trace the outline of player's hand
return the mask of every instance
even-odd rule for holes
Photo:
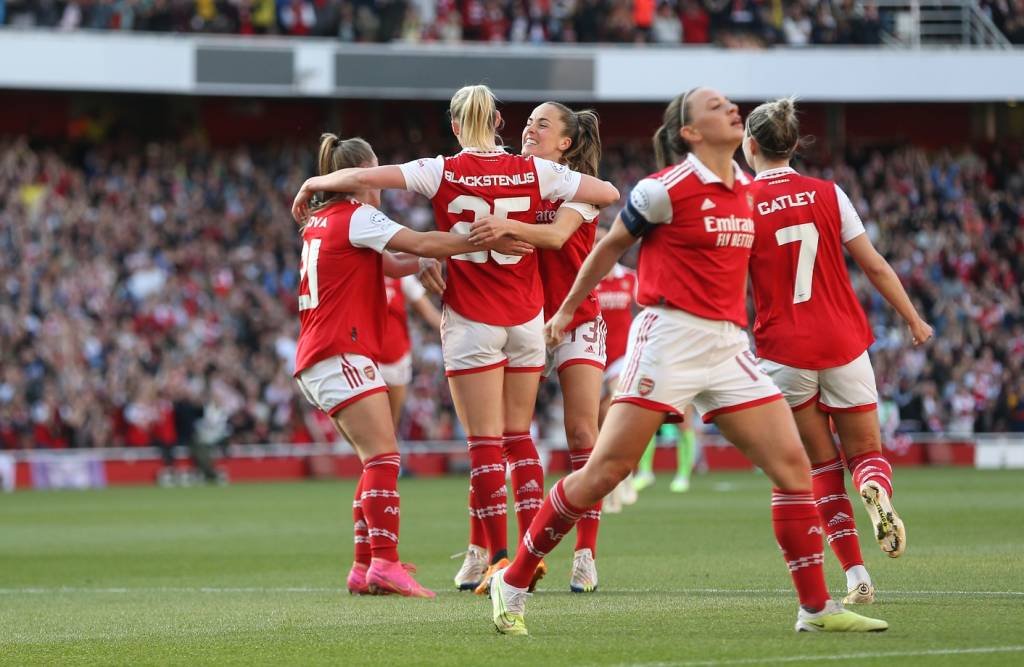
[[[923,344],[932,338],[934,334],[933,328],[925,321],[919,319],[910,323],[909,327],[911,335],[911,339],[914,346],[918,346]]]
[[[469,237],[469,241],[476,244],[483,244],[492,243],[498,240],[511,235],[512,231],[512,226],[506,218],[494,216],[485,216],[472,223],[471,229]]]
[[[504,255],[517,256],[524,256],[533,253],[535,249],[531,244],[509,237],[505,237],[490,243],[486,244],[488,248]]]
[[[571,322],[572,318],[572,313],[566,313],[560,308],[550,320],[545,324],[544,331],[545,340],[548,347],[553,347],[561,342],[566,329]]]
[[[430,258],[419,258],[419,269],[416,274],[422,285],[429,291],[438,295],[442,295],[446,287],[444,278],[442,265],[438,260]]]
[[[311,185],[312,179],[307,179],[300,188],[293,201],[291,212],[295,221],[300,225],[305,223],[309,213],[309,203],[316,191]]]

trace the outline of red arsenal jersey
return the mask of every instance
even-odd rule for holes
[[[584,221],[559,250],[541,249],[537,250],[541,280],[543,286],[545,321],[553,316],[567,296],[584,261],[593,248],[596,235],[596,220],[600,210],[588,204],[565,203],[559,200],[542,202],[536,212],[536,224],[553,224],[560,207],[564,205],[572,208],[583,216]],[[571,331],[581,324],[595,320],[600,313],[595,291],[591,292],[576,311],[566,331]]]
[[[617,263],[612,271],[597,284],[596,291],[602,316],[607,326],[607,337],[606,342],[607,358],[606,367],[626,354],[629,331],[633,318],[633,310],[637,281],[636,272]]]
[[[486,152],[467,149],[454,156],[417,160],[401,165],[408,189],[423,194],[432,200],[438,230],[469,234],[472,221],[494,214],[525,223],[534,223],[541,200],[558,199],[571,200],[579,186],[581,175],[562,165],[538,158],[513,155],[502,150]],[[447,263],[447,287],[442,300],[461,315],[478,322],[499,326],[514,326],[531,320],[542,310],[544,298],[538,268],[537,253],[520,257],[482,250],[451,257]]]
[[[411,275],[400,278],[384,277],[387,302],[387,321],[380,354],[377,362],[384,364],[391,364],[397,362],[411,350],[411,344],[408,325],[407,304],[417,301],[425,294],[425,289],[416,277]]]
[[[382,254],[388,242],[403,227],[373,207],[350,199],[327,206],[311,215],[303,231],[299,293],[300,331],[296,355],[295,374],[326,358],[345,353],[356,353],[377,361],[380,352],[386,317],[386,301]]]
[[[745,301],[748,262],[754,238],[754,229],[749,192],[750,179],[734,162],[735,182],[731,190],[694,155],[690,154],[684,161],[640,181],[631,193],[628,209],[634,215],[643,218],[646,226],[641,244],[638,266],[638,302],[642,305],[667,305],[710,320],[730,321],[744,328],[747,323]]]
[[[753,332],[758,356],[789,366],[815,370],[841,366],[860,356],[874,341],[866,316],[851,286],[842,245],[865,232],[863,224],[845,193],[832,182],[802,176],[790,168],[768,170],[758,175],[752,187],[756,232],[750,266],[756,314]]]

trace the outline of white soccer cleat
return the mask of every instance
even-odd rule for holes
[[[499,633],[509,635],[528,635],[528,631],[524,620],[526,599],[531,596],[527,589],[516,588],[505,583],[503,576],[505,569],[501,569],[491,576],[490,582],[489,593],[492,603],[492,619],[496,629]]]
[[[602,513],[616,514],[622,512],[622,503],[620,491],[619,492],[620,487],[616,486],[603,500],[602,507]]]
[[[487,551],[477,545],[470,545],[465,553],[463,564],[454,578],[455,587],[459,590],[474,590],[479,586],[489,565]]]
[[[570,586],[570,590],[575,593],[592,592],[596,590],[598,585],[598,578],[596,568],[596,562],[590,549],[581,549],[574,553],[573,565],[571,575]]]
[[[794,628],[798,632],[881,632],[888,629],[888,623],[882,620],[869,618],[847,610],[840,604],[830,599],[822,610],[812,613],[801,608],[798,612],[798,617]]]
[[[873,585],[868,583],[860,583],[849,590],[846,596],[843,600],[843,604],[872,604],[875,599],[875,589]]]
[[[620,501],[623,506],[632,505],[636,503],[638,499],[638,493],[633,484],[632,474],[630,474],[617,487]]]
[[[887,492],[875,481],[869,480],[860,486],[859,492],[873,524],[875,535],[881,549],[891,558],[897,558],[902,555],[906,547],[906,534],[904,524],[893,508]]]

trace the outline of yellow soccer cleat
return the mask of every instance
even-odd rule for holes
[[[893,508],[891,500],[885,490],[875,481],[869,480],[858,489],[873,524],[876,538],[882,551],[892,558],[897,558],[902,555],[906,547],[906,532],[903,522]]]
[[[532,595],[525,589],[516,588],[505,583],[503,578],[504,568],[494,573],[488,581],[492,606],[492,618],[497,632],[507,635],[524,636],[529,634],[524,619],[526,599]]]
[[[875,599],[875,589],[873,585],[868,583],[861,583],[850,589],[843,600],[843,604],[872,604]]]
[[[829,599],[825,606],[821,611],[814,613],[809,612],[801,608],[798,613],[798,618],[794,628],[798,632],[881,632],[888,629],[888,623],[882,620],[869,618],[847,610],[840,604]]]

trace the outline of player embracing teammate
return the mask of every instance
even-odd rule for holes
[[[748,115],[743,149],[747,160],[757,173],[752,190],[756,233],[750,266],[756,312],[753,332],[762,367],[780,388],[791,408],[812,467],[813,495],[828,542],[847,575],[848,603],[871,603],[875,589],[864,566],[851,505],[844,485],[844,466],[833,441],[829,420],[833,420],[846,464],[870,516],[877,541],[889,557],[898,558],[906,548],[906,529],[892,506],[892,468],[882,453],[874,372],[866,350],[874,340],[867,318],[850,284],[843,252],[844,247],[878,290],[907,323],[913,345],[924,344],[932,335],[932,329],[919,315],[891,267],[874,248],[857,213],[845,192],[836,183],[800,175],[789,164],[800,143],[799,126],[793,99],[782,99],[760,105]]]

